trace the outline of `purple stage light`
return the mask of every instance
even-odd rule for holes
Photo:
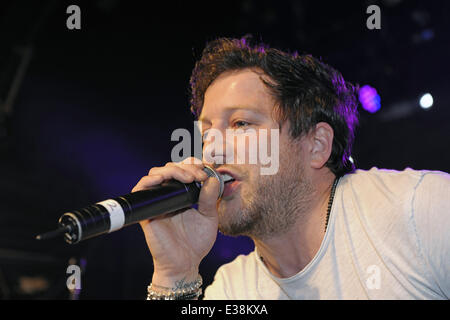
[[[368,85],[364,85],[366,86],[361,87],[359,91],[359,100],[361,103],[362,107],[366,110],[371,113],[374,113],[378,111],[381,107],[380,101],[380,97],[377,92],[376,89]]]

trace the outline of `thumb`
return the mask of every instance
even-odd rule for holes
[[[215,178],[208,178],[204,183],[201,189],[199,197],[198,206],[198,210],[202,215],[211,217],[217,215],[217,203],[219,195],[220,185],[219,181]]]

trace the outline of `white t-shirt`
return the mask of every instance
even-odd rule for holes
[[[330,215],[328,228],[320,248],[316,255],[304,269],[290,278],[277,278],[270,273],[255,250],[248,255],[240,255],[233,261],[220,267],[216,273],[214,281],[205,291],[205,299],[247,299],[251,300],[276,299],[450,299],[450,174],[437,171],[416,171],[409,168],[403,171],[384,170],[373,168],[368,171],[358,170],[341,178],[337,187]]]

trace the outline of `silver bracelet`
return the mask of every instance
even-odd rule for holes
[[[170,288],[155,285],[151,283],[147,289],[147,300],[191,300],[197,298],[199,298],[202,293],[202,277],[198,274],[197,280],[189,285],[185,285],[178,289],[174,290]]]

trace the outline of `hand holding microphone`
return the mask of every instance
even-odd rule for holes
[[[168,163],[163,167],[156,167],[151,169],[148,176],[143,177],[133,189],[133,192],[146,189],[159,184],[168,179],[174,179],[186,183],[197,181],[204,182],[198,198],[198,210],[191,208],[181,213],[162,219],[156,219],[141,221],[140,224],[144,232],[147,243],[153,258],[154,266],[153,282],[163,286],[171,287],[175,281],[185,278],[185,281],[193,280],[197,277],[199,264],[211,249],[216,239],[218,226],[217,200],[219,196],[220,183],[217,179],[209,178],[203,170],[204,164],[185,164],[193,158],[188,158],[182,163]]]
[[[159,282],[165,282],[173,276],[183,274],[190,279],[190,273],[197,275],[198,267],[201,261],[211,249],[216,238],[218,226],[217,201],[222,194],[225,182],[233,179],[226,175],[222,176],[210,167],[204,165],[193,158],[189,158],[180,163],[168,163],[163,167],[155,167],[150,170],[148,175],[143,177],[133,189],[130,194],[106,200],[79,210],[68,212],[62,215],[59,221],[60,228],[55,231],[37,236],[37,239],[49,238],[64,234],[67,242],[74,243],[108,232],[112,232],[130,224],[139,222],[144,232],[147,243],[153,256],[155,272],[154,277],[161,276]],[[198,201],[198,210],[191,208]]]

